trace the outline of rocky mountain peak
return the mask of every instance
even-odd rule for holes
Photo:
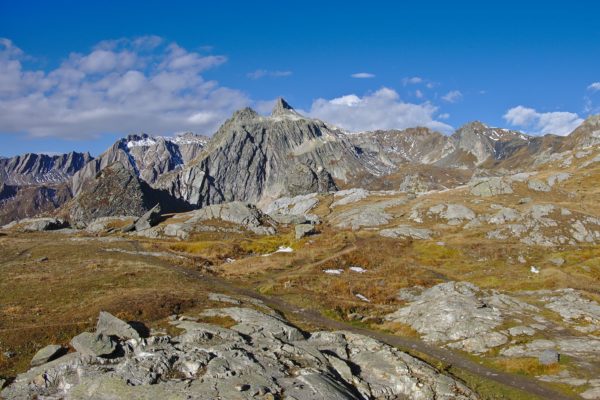
[[[564,144],[571,148],[578,147],[587,147],[600,144],[600,114],[589,116],[586,120],[569,135],[566,143]]]
[[[249,107],[245,107],[245,108],[235,111],[232,116],[226,123],[227,125],[227,122],[247,122],[253,120],[259,116],[259,115],[256,111]]]
[[[276,101],[272,111],[271,116],[277,116],[289,114],[291,112],[296,113],[293,107],[288,103],[281,97],[279,97]]]

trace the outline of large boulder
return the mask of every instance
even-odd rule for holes
[[[271,235],[275,233],[276,223],[267,215],[262,212],[253,204],[240,202],[232,202],[208,206],[185,215],[186,219],[166,225],[164,229],[164,234],[168,236],[174,236],[183,239],[187,238],[192,233],[206,229],[207,222],[217,220],[228,222],[239,226],[244,229],[260,235]]]
[[[48,345],[38,351],[31,360],[30,365],[33,367],[41,365],[53,360],[59,357],[65,353],[65,349],[59,345]]]
[[[140,217],[135,223],[135,231],[142,231],[153,227],[160,222],[161,218],[161,209],[160,204],[156,204],[153,208]]]
[[[416,228],[409,226],[403,225],[388,229],[384,229],[380,231],[380,235],[384,237],[395,238],[400,238],[423,239],[430,239],[432,234],[432,230],[421,228]]]
[[[73,348],[82,355],[98,357],[106,357],[112,355],[116,349],[116,344],[109,336],[99,333],[83,332],[72,339],[70,343]]]
[[[492,177],[488,178],[479,178],[472,180],[469,184],[470,189],[470,193],[475,196],[487,197],[505,194],[512,194],[513,190],[510,182],[508,179],[501,177]]]
[[[11,223],[4,226],[3,229],[14,229],[23,231],[27,232],[42,231],[47,231],[56,230],[69,227],[69,224],[65,220],[56,218],[29,218],[16,221]]]
[[[108,336],[114,336],[125,339],[141,339],[140,333],[131,325],[123,321],[109,313],[101,310],[97,323],[96,332]]]
[[[296,239],[300,239],[304,237],[312,234],[316,232],[315,226],[312,224],[297,224],[299,225],[295,225],[295,235]]]

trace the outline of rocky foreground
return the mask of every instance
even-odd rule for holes
[[[212,294],[213,298],[234,307],[205,310],[201,317],[216,317],[232,322],[228,328],[201,322],[197,318],[181,316],[173,317],[170,323],[183,332],[176,337],[153,331],[149,338],[141,325],[126,323],[105,312],[101,312],[95,332],[84,332],[71,340],[71,346],[76,351],[68,353],[59,346],[49,346],[39,351],[32,361],[33,368],[19,376],[0,394],[10,399],[48,398],[91,399],[203,399],[212,398],[235,399],[390,399],[404,398],[417,399],[477,399],[477,395],[460,382],[410,355],[368,337],[343,331],[306,333],[291,325],[284,319],[260,303],[246,304],[227,296]]]

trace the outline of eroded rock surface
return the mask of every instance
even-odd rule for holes
[[[237,323],[229,329],[209,324],[185,320],[171,322],[185,332],[176,337],[154,336],[144,340],[119,340],[118,346],[121,351],[109,359],[77,353],[71,353],[56,360],[34,368],[18,376],[1,394],[8,398],[126,399],[203,399],[212,398],[235,399],[273,398],[316,399],[478,399],[477,395],[460,382],[407,354],[368,337],[347,332],[318,332],[307,334],[290,325],[282,318],[247,308],[232,307],[209,310],[204,314],[225,316],[235,319]]]

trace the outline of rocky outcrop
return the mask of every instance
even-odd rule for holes
[[[423,240],[430,239],[432,235],[432,231],[428,229],[416,228],[409,226],[403,225],[388,229],[382,229],[379,233],[381,236],[391,238],[404,238],[419,239]]]
[[[13,222],[2,227],[2,229],[7,230],[14,230],[27,232],[46,231],[50,231],[65,228],[69,226],[68,222],[62,219],[54,218],[27,218],[29,219],[24,219]]]
[[[275,233],[275,222],[267,215],[263,213],[252,204],[239,202],[226,203],[208,206],[179,217],[179,221],[170,223],[165,226],[163,233],[168,236],[173,236],[183,239],[188,238],[190,234],[208,229],[212,230],[220,228],[208,228],[206,223],[215,220],[222,221],[237,225],[244,229],[260,235],[270,235]]]
[[[173,399],[208,398],[242,399],[265,398],[328,399],[478,399],[477,395],[460,382],[412,356],[370,338],[347,332],[317,332],[309,334],[299,330],[280,317],[247,308],[233,307],[209,310],[205,314],[232,318],[236,323],[229,329],[210,324],[188,321],[173,321],[174,325],[184,331],[178,337],[154,336],[144,340],[126,340],[119,338],[115,345],[120,349],[107,360],[105,355],[111,348],[84,354],[76,352],[32,369],[18,376],[1,394],[7,398],[33,398],[38,397],[80,399],[144,399],[167,398]],[[88,333],[85,337],[98,337],[98,333]]]
[[[385,209],[404,204],[407,200],[403,198],[386,200],[354,207],[338,213],[334,213],[330,218],[330,222],[335,226],[339,228],[350,228],[353,230],[357,230],[363,227],[374,227],[388,224],[393,219],[393,215],[386,211]]]

